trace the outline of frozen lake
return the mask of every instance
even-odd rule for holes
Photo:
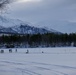
[[[30,53],[26,54],[27,48],[17,49],[17,52],[15,52],[15,49],[12,49],[12,53],[9,53],[9,49],[3,49],[4,51],[4,53],[0,53],[0,75],[76,75],[76,48],[74,47],[66,47],[62,48],[28,48],[29,52]]]

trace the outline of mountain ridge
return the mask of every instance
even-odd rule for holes
[[[47,28],[40,28],[29,25],[29,24],[22,21],[18,19],[14,19],[6,18],[5,16],[5,18],[1,16],[0,17],[0,33],[7,33],[20,34],[38,34],[38,33],[42,34],[47,33],[51,33],[60,34],[60,32],[56,32],[58,31],[52,29],[48,30]],[[7,28],[7,26],[8,26],[8,27]]]

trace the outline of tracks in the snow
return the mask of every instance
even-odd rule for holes
[[[4,65],[9,65],[8,64],[13,68],[15,68],[13,69],[18,71],[16,72],[20,72],[24,75],[45,75],[41,73],[41,71],[45,71],[50,73],[51,74],[52,72],[52,75],[70,75],[59,70],[57,70],[57,68],[62,69],[66,69],[70,70],[68,69],[75,70],[76,72],[76,67],[65,66],[61,65],[57,65],[44,63],[32,62],[26,62],[28,61],[21,63],[23,62],[19,62],[5,61],[0,61],[1,62],[1,66]],[[25,66],[23,67],[19,67],[21,66]],[[20,66],[18,66],[19,64]],[[2,65],[2,63],[3,63],[3,64]],[[13,65],[15,66],[12,66]],[[8,67],[9,67],[10,66],[8,66]],[[8,71],[9,71],[9,70],[8,69]]]

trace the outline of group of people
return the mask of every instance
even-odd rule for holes
[[[12,49],[9,49],[9,53],[12,53]],[[4,50],[1,50],[0,53],[4,53]],[[17,49],[14,51],[17,52]]]
[[[30,53],[29,52],[29,50],[27,48],[26,54]],[[9,53],[12,53],[12,49],[9,49]],[[4,50],[1,50],[0,53],[4,53]],[[17,52],[17,49],[15,49],[15,52]],[[44,53],[43,50],[42,53]]]
[[[9,49],[9,53],[12,53],[12,49]],[[4,50],[1,50],[0,53],[4,53]],[[29,50],[27,50],[26,53],[27,55],[29,52]],[[17,52],[17,49],[15,49],[15,52]]]

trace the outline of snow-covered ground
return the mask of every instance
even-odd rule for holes
[[[9,53],[9,49],[3,49],[5,52],[1,54],[0,52],[0,75],[76,75],[76,48],[72,47],[67,48],[67,47],[64,48],[28,48],[29,52],[29,54],[26,54],[27,48],[23,49],[25,48],[21,49],[19,47],[19,50],[18,48],[16,53],[14,48],[13,50],[12,48],[13,52],[11,53]]]

